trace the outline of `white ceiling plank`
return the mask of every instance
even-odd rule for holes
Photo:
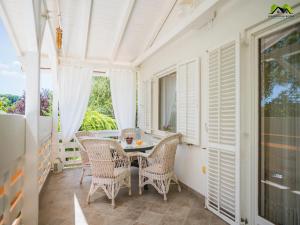
[[[87,51],[88,47],[88,43],[90,31],[90,27],[92,15],[92,12],[93,0],[88,0],[86,6],[86,12],[87,14],[85,24],[84,22],[85,26],[83,28],[83,32],[82,32],[84,36],[83,37],[83,43],[82,54],[82,58],[83,60],[86,59]]]
[[[44,35],[49,35],[49,37],[51,41],[50,45],[53,53],[55,54],[54,56],[57,60],[58,58],[58,53],[56,45],[56,33],[55,35],[53,25],[50,21],[50,18],[48,14],[49,10],[46,0],[43,1],[45,9],[45,10],[47,14],[47,18],[46,22]],[[47,33],[46,31],[47,29]]]
[[[144,61],[167,44],[169,43],[177,37],[182,34],[183,34],[191,28],[199,19],[203,19],[203,23],[207,23],[207,18],[204,17],[204,15],[213,9],[217,4],[218,3],[223,1],[221,0],[210,0],[208,1],[204,1],[191,15],[184,19],[177,25],[176,29],[175,29],[168,33],[161,39],[155,43],[147,50],[133,61],[133,66],[138,66]],[[212,18],[208,18],[209,21]]]
[[[27,0],[30,4],[29,10],[30,10],[29,16],[33,18],[30,19],[32,20],[34,25],[33,28],[31,25],[29,28],[33,29],[31,33],[29,30],[29,33],[34,34],[33,39],[33,50],[40,52],[41,42],[41,22],[40,24],[41,16],[40,18],[41,12],[41,2],[38,0]]]
[[[14,46],[16,51],[16,55],[20,57],[22,56],[22,51],[18,42],[18,40],[14,31],[14,28],[13,28],[9,19],[7,13],[5,9],[2,1],[0,1],[0,16],[8,34],[9,35],[13,45]]]
[[[58,61],[58,56],[57,51],[55,38],[52,31],[53,31],[52,26],[51,28],[51,24],[49,20],[47,20],[46,23],[46,28],[45,35],[48,35],[49,40],[50,38],[49,48],[49,52],[50,50],[49,54],[53,54],[52,58],[53,56],[55,60],[57,63]]]
[[[156,25],[153,31],[147,40],[146,44],[144,48],[144,51],[151,47],[158,35],[165,23],[173,9],[176,4],[177,0],[170,0],[169,3],[169,4],[164,13],[162,13],[162,15],[160,19]]]
[[[125,11],[124,17],[121,17],[120,26],[119,30],[117,34],[117,38],[116,38],[114,43],[113,48],[111,59],[113,62],[117,56],[122,40],[126,31],[127,26],[129,22],[136,0],[129,0],[129,3],[127,8]]]

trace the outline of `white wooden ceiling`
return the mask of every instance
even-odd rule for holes
[[[182,5],[183,0],[74,0],[42,0],[47,10],[42,14],[47,15],[53,37],[56,29],[60,23],[63,30],[63,47],[58,54],[62,59],[101,62],[106,62],[118,64],[132,64],[142,55],[153,46],[156,42],[175,29],[183,18],[192,15],[192,12],[201,7],[202,3],[215,2],[219,0],[190,0],[186,2],[193,2],[192,10],[185,11],[186,5]],[[20,54],[34,46],[34,38],[30,35],[32,25],[34,18],[32,11],[28,9],[30,0],[0,0],[0,15],[2,19],[6,20],[6,27],[8,27]],[[47,48],[42,47],[42,53]],[[48,44],[44,41],[43,45]]]
[[[73,0],[62,0],[58,2],[61,15],[61,25],[63,29],[63,56],[69,58],[80,58],[90,60],[102,60],[122,62],[132,62],[144,50],[147,39],[151,34],[155,28],[156,22],[167,14],[170,9],[170,4],[174,4],[175,0],[81,0],[77,0],[75,5]],[[46,0],[47,7],[50,13],[50,17],[53,29],[57,27],[58,23],[57,16],[57,0]]]

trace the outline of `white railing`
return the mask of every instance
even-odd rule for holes
[[[38,151],[38,162],[39,160],[38,167],[38,176],[39,192],[40,192],[42,188],[51,169],[51,135],[48,136],[48,137],[43,140],[41,145]]]
[[[20,215],[23,204],[23,197],[24,193],[23,189],[24,183],[24,158],[22,157],[17,160],[15,165],[8,169],[1,178],[0,183],[0,225],[7,225],[15,223],[20,220]]]
[[[81,165],[81,159],[79,151],[79,147],[73,138],[70,142],[64,143],[62,142],[61,133],[58,134],[59,142],[58,147],[59,153],[59,157],[62,161],[64,165],[64,167],[72,167],[76,166]],[[120,131],[116,130],[102,130],[100,131],[92,131],[97,135],[95,136],[103,138],[106,137],[118,137]]]
[[[5,225],[18,224],[21,219],[21,211],[23,206],[24,186],[24,165],[25,143],[25,117],[18,115],[9,115],[5,114],[0,116],[0,146],[1,150],[0,165],[0,225]]]

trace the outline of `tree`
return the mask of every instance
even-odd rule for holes
[[[52,93],[50,90],[46,89],[42,89],[41,93],[40,94],[40,115],[43,116],[51,116],[52,114]],[[12,105],[11,105],[7,108],[7,112],[9,113],[20,114],[24,115],[25,113],[25,107],[26,103],[25,98],[25,92],[23,92],[23,95]]]
[[[7,112],[9,113],[20,114],[24,115],[25,113],[25,92],[23,92],[23,94],[19,99],[19,100],[14,103],[11,107],[9,107]]]
[[[40,115],[43,116],[51,116],[52,114],[52,102],[53,96],[51,91],[47,89],[42,89],[40,96]]]
[[[297,54],[297,46],[299,46],[300,34],[299,30],[295,30],[288,35],[286,35],[273,45],[263,50],[261,67],[262,71],[262,81],[261,85],[262,91],[262,104],[264,107],[265,116],[272,117],[299,117],[300,113],[300,54]],[[291,54],[286,54],[288,52]]]
[[[114,117],[112,103],[110,85],[109,79],[110,78],[101,76],[99,77],[94,77],[93,80],[93,85],[89,100],[88,109],[92,111],[96,111],[100,113],[108,116],[113,118]]]
[[[9,108],[10,103],[9,99],[5,96],[1,96],[3,97],[0,97],[0,111],[2,111],[7,112],[8,106]]]

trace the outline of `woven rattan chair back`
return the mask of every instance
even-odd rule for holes
[[[123,129],[121,132],[121,139],[124,139],[128,137],[137,138],[136,135],[138,131],[141,135],[141,139],[143,135],[144,137],[145,132],[144,134],[144,131],[139,128],[126,128],[128,129]]]
[[[126,157],[126,154],[121,146],[117,141],[110,139],[95,139],[91,138],[93,139],[88,139],[82,140],[82,144],[86,150],[88,154],[92,169],[92,175],[95,177],[110,178],[114,178],[114,169],[118,167],[118,159],[122,159]]]

